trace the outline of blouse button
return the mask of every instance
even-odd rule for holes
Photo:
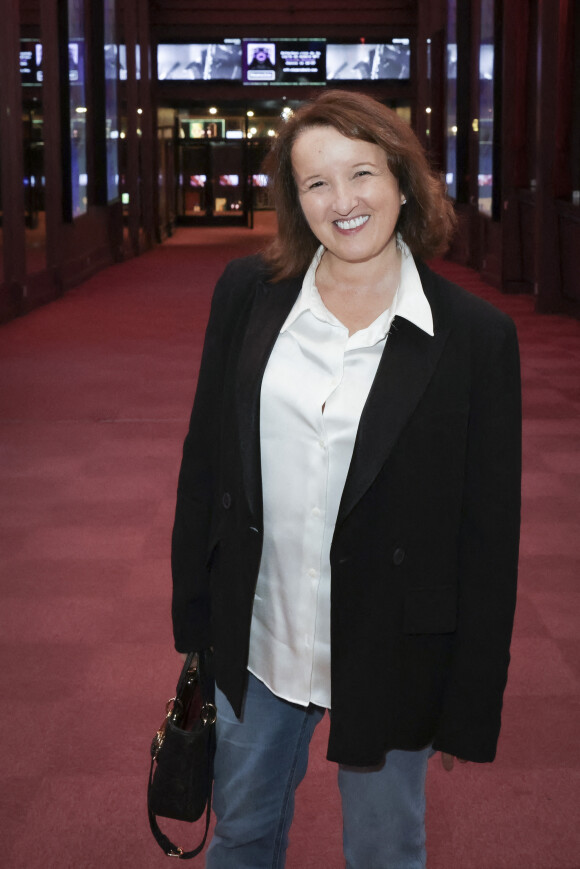
[[[393,554],[393,563],[397,566],[401,565],[405,557],[405,550],[401,548],[396,548]]]
[[[222,500],[222,504],[225,509],[229,509],[231,506],[232,501],[230,493],[226,492],[223,495]]]

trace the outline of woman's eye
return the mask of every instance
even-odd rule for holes
[[[318,187],[322,186],[323,182],[322,181],[318,181],[316,182],[315,182],[309,186],[309,189],[314,189]]]
[[[369,170],[359,170],[355,175],[355,177],[359,177],[369,175],[371,174]]]

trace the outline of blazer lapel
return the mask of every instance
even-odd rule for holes
[[[303,281],[302,277],[271,284],[259,281],[239,359],[237,378],[236,398],[245,491],[252,514],[258,518],[261,510],[261,480],[259,435],[260,393],[264,370],[278,335],[299,293]]]
[[[339,509],[336,526],[346,517],[373,482],[392,450],[400,434],[416,407],[432,376],[448,336],[449,328],[437,328],[434,338],[405,319],[395,317],[378,369],[360,420],[354,451]]]

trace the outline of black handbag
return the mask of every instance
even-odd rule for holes
[[[216,708],[214,701],[214,684],[210,651],[189,654],[181,672],[174,697],[167,703],[166,716],[151,744],[151,763],[147,797],[150,828],[157,842],[168,856],[190,859],[200,853],[206,842],[210,822],[215,738]],[[197,821],[206,810],[205,833],[199,846],[188,852],[172,843],[157,825],[156,816],[191,822]]]

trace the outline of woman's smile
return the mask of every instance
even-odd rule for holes
[[[365,225],[369,219],[369,215],[363,215],[347,220],[337,220],[333,222],[341,232],[349,233],[357,231]]]

